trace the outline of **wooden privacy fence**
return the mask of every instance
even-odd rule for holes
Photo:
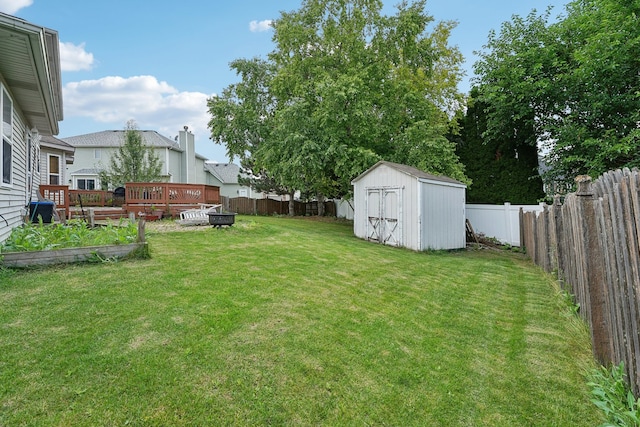
[[[253,199],[244,197],[232,198],[222,197],[222,203],[225,210],[240,214],[253,215],[289,215],[289,202],[270,199]],[[304,202],[294,201],[294,206],[295,216],[318,215],[318,201]],[[336,204],[332,201],[324,201],[325,216],[336,216]]]
[[[640,395],[640,190],[640,173],[636,168],[632,171],[626,169],[608,172],[592,183],[590,177],[577,177],[578,191],[567,196],[562,204],[557,196],[552,206],[545,206],[542,213],[521,213],[521,237],[527,252],[535,263],[549,272],[556,271],[564,289],[574,294],[581,315],[590,325],[594,355],[603,365],[624,363],[629,382],[636,396]]]

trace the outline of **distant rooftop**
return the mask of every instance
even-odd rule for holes
[[[126,130],[108,130],[98,132],[64,138],[62,140],[74,147],[118,147],[123,143]],[[171,139],[161,135],[157,131],[147,130],[139,130],[146,146],[150,146],[163,148],[164,147],[179,151],[183,151],[177,142]]]
[[[41,145],[73,153],[75,151],[74,147],[62,140],[53,136],[45,135],[40,135],[40,143]]]
[[[222,183],[227,184],[238,184],[238,176],[240,173],[240,167],[233,163],[211,163],[207,162],[205,165],[205,169],[209,170],[212,175],[219,179]]]

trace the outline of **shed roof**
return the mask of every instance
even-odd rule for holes
[[[440,175],[433,175],[411,166],[391,162],[382,160],[378,162],[370,168],[352,180],[352,185],[377,168],[383,165],[394,169],[398,171],[421,180],[425,180],[441,182],[449,184],[453,184],[467,187],[464,183],[448,177]]]

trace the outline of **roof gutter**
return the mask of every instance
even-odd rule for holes
[[[47,118],[50,128],[45,131],[56,136],[59,132],[58,122],[63,119],[62,94],[60,72],[59,41],[57,31],[38,26],[16,17],[2,13],[0,13],[0,23],[6,27],[22,33],[27,36],[31,50],[33,70],[36,74],[39,85],[38,89],[42,95],[47,114]]]

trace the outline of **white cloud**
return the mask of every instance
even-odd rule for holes
[[[13,15],[14,14],[21,9],[29,6],[33,4],[33,0],[0,0],[0,12]]]
[[[86,51],[84,42],[79,45],[75,45],[71,43],[60,42],[60,58],[62,71],[70,71],[91,70],[94,62],[93,54]]]
[[[65,84],[63,94],[66,118],[85,117],[104,125],[104,129],[122,129],[128,120],[134,119],[140,129],[155,130],[168,137],[175,136],[186,124],[195,135],[208,136],[207,124],[209,119],[206,101],[211,95],[198,92],[181,92],[167,83],[159,81],[152,75],[127,77],[113,76],[106,77],[96,80],[87,80]]]
[[[258,21],[254,20],[249,23],[249,28],[251,32],[262,32],[270,30],[272,27],[272,20],[268,20]]]

